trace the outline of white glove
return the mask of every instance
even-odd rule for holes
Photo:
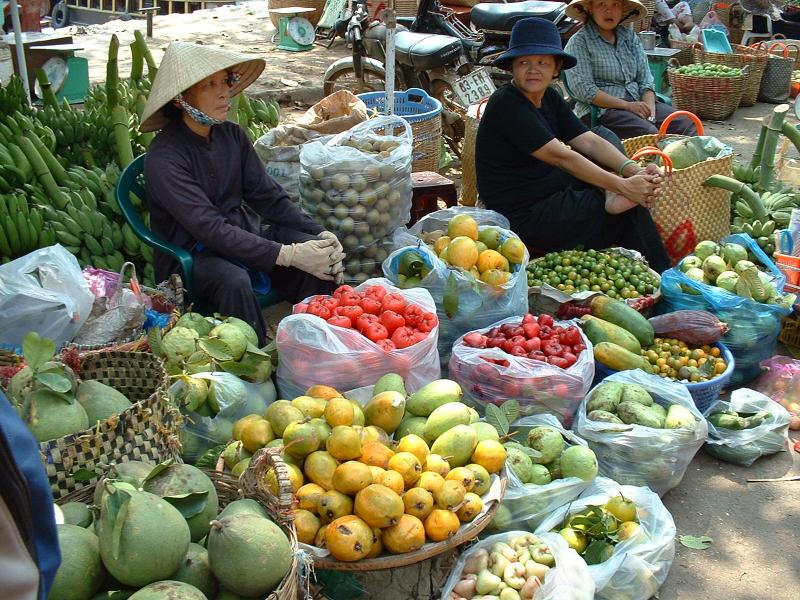
[[[280,266],[297,268],[323,280],[334,281],[335,277],[330,268],[342,259],[332,259],[342,253],[335,248],[336,241],[329,239],[314,239],[307,242],[283,245],[276,260],[276,265]]]
[[[335,241],[337,250],[340,252],[343,252],[343,248],[337,236],[329,231],[323,231],[317,236],[321,239],[327,240],[331,240]]]

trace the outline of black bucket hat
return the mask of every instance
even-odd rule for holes
[[[562,70],[572,68],[577,62],[576,58],[563,50],[559,32],[554,23],[548,20],[536,17],[531,17],[517,21],[512,30],[508,50],[497,58],[494,62],[494,66],[506,70],[511,70],[511,63],[515,58],[532,55],[551,55],[563,58]]]

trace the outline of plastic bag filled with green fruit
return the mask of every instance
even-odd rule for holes
[[[739,385],[749,382],[761,373],[760,362],[774,355],[783,318],[790,314],[792,301],[782,296],[785,278],[752,238],[741,233],[723,238],[720,246],[713,242],[699,244],[694,254],[683,259],[680,264],[662,274],[662,314],[684,309],[709,311],[731,327],[721,340],[730,350],[736,360],[736,368],[731,379],[731,385]],[[726,258],[726,249],[733,244],[744,248],[748,255],[743,261],[740,256]]]
[[[529,258],[527,247],[511,230],[507,219],[494,211],[468,207],[458,207],[437,211],[425,216],[409,230],[402,229],[395,232],[393,240],[396,249],[383,263],[383,273],[387,278],[400,287],[420,287],[428,290],[435,301],[440,324],[439,350],[443,365],[447,364],[455,339],[474,329],[488,326],[502,319],[526,313],[528,304],[528,286],[525,268]],[[411,266],[416,264],[418,271],[409,279]]]
[[[586,442],[571,431],[565,429],[553,415],[536,415],[521,418],[512,424],[509,433],[514,434],[513,441],[506,442],[508,483],[501,504],[490,526],[491,531],[503,531],[521,529],[532,531],[554,510],[576,499],[593,481],[597,472],[597,461]],[[566,474],[561,469],[562,458],[566,449],[580,447],[581,451],[569,450],[566,459],[568,463]]]
[[[749,466],[762,456],[787,450],[787,437],[791,417],[786,409],[763,394],[745,388],[733,391],[729,402],[720,401],[710,408],[707,416],[709,436],[704,449],[711,455],[721,460],[745,466]]]
[[[575,501],[554,511],[536,530],[537,535],[556,530],[589,565],[588,570],[596,586],[596,598],[611,600],[647,600],[655,594],[666,579],[674,559],[676,527],[672,516],[656,493],[647,488],[623,485],[607,478],[599,478]]]
[[[494,535],[478,542],[463,553],[451,571],[442,591],[441,600],[449,600],[457,598],[471,598],[480,593],[482,597],[519,598],[526,600],[593,600],[595,591],[595,586],[586,564],[567,544],[559,535],[551,533],[534,535],[529,532],[516,530]],[[504,596],[501,588],[509,588],[517,592],[516,596],[510,593]]]
[[[679,484],[690,462],[707,438],[709,428],[684,384],[670,382],[640,370],[616,372],[592,389],[578,408],[573,428],[577,435],[587,441],[590,448],[596,453],[601,475],[611,478],[623,484],[648,486],[661,496]]]

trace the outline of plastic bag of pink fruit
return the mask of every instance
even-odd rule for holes
[[[753,383],[749,387],[766,395],[783,406],[791,414],[790,430],[800,430],[800,361],[786,356],[774,356],[760,363],[765,372]]]
[[[461,336],[454,343],[449,365],[449,377],[459,383],[464,391],[463,401],[481,411],[489,403],[498,405],[513,397],[519,401],[522,415],[553,414],[566,427],[570,426],[575,411],[592,384],[595,369],[592,344],[579,328],[581,342],[585,347],[571,366],[564,368],[525,356],[515,356],[500,347],[473,347],[465,342],[465,338],[476,333],[492,337],[494,331],[506,325],[521,325],[521,317],[510,317],[485,328]],[[569,328],[575,322],[555,321],[553,327]]]

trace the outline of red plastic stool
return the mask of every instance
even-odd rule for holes
[[[412,199],[411,218],[408,224],[410,226],[424,216],[438,209],[438,200],[442,199],[448,208],[457,205],[457,194],[455,185],[453,181],[435,172],[421,171],[412,174],[413,194]]]

